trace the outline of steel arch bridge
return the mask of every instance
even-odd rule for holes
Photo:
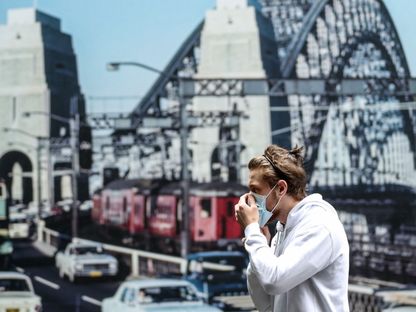
[[[304,15],[304,21],[298,31],[288,23],[281,28],[281,18],[272,18],[276,30],[282,28],[287,30],[282,37],[295,37],[280,51],[283,77],[308,79],[313,78],[333,78],[333,89],[337,89],[337,81],[346,78],[402,78],[410,76],[408,65],[396,30],[389,14],[382,1],[376,0],[323,0],[321,1],[297,1],[298,5],[294,7],[276,5],[280,1],[265,1],[269,16],[278,16],[285,12],[293,12],[292,14]],[[413,155],[414,164],[415,138],[412,123],[412,117],[407,110],[394,110],[395,102],[407,101],[411,99],[395,96],[383,96],[371,94],[365,96],[345,97],[323,96],[289,96],[289,106],[300,106],[300,110],[295,110],[291,117],[303,125],[292,140],[308,147],[306,158],[315,163],[322,145],[323,128],[330,118],[342,128],[346,152],[352,157],[346,164],[339,164],[338,170],[345,170],[347,166],[354,169],[358,169],[360,182],[373,184],[381,170],[384,175],[394,175],[392,168],[385,165],[389,142],[396,140],[395,136],[404,134],[408,141],[407,151]],[[392,105],[392,110],[381,110],[379,105],[384,102]],[[400,91],[404,86],[392,83],[388,87]],[[331,108],[327,111],[313,109],[320,105],[327,105]],[[359,108],[350,110],[347,106],[357,102],[361,104]],[[385,87],[374,82],[376,90]]]
[[[289,94],[278,99],[286,106],[290,117],[291,143],[307,146],[305,155],[311,177],[311,186],[346,186],[352,188],[362,185],[381,187],[388,185],[399,185],[414,192],[416,185],[416,171],[415,110],[403,109],[400,103],[413,101],[404,80],[410,78],[410,72],[401,43],[393,22],[383,2],[378,0],[259,0],[261,13],[270,20],[274,28],[277,49],[276,56],[280,65],[279,76],[270,78],[302,80],[325,79],[331,91],[326,94]],[[147,113],[160,113],[162,109],[160,104],[178,84],[178,76],[191,77],[198,72],[200,39],[204,24],[200,24],[186,40],[164,70],[165,75],[160,76],[132,114],[134,120]],[[372,92],[367,94],[348,95],[335,95],[344,79],[366,79],[370,81]],[[388,94],[382,92],[386,89],[390,90]]]

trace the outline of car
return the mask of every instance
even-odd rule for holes
[[[82,211],[89,211],[91,210],[93,205],[92,200],[88,200],[84,201],[81,205],[80,203],[79,210]]]
[[[179,311],[184,312],[188,311],[197,312],[217,312],[222,310],[210,306],[203,302],[202,298],[197,295],[197,291],[191,283],[180,279],[149,279],[145,280],[134,280],[123,282],[118,289],[113,297],[104,299],[102,303],[102,312],[158,312],[167,311],[172,312]]]
[[[244,295],[248,293],[246,277],[247,260],[245,256],[242,252],[234,251],[211,251],[207,252],[200,252],[187,255],[186,271],[184,275],[184,279],[192,283],[197,289],[200,295],[209,301],[215,296]]]
[[[66,275],[71,282],[75,282],[78,277],[89,277],[94,278],[108,276],[116,276],[118,272],[118,262],[116,258],[111,255],[104,253],[102,245],[97,243],[74,242],[69,244],[68,244],[64,252],[58,252],[55,259],[56,266],[59,272],[59,276],[63,279]]]
[[[28,218],[28,216],[24,213],[18,213],[14,212],[16,213],[11,213],[9,219],[9,235],[11,239],[22,239],[29,238],[30,234],[30,224]]]
[[[10,213],[14,213],[17,212],[17,213],[22,212],[27,209],[26,205],[22,204],[13,204],[15,205],[10,205],[9,208]]]
[[[15,311],[36,312],[40,312],[42,309],[41,298],[35,294],[31,280],[27,275],[16,272],[0,272],[0,311]]]
[[[55,206],[59,209],[60,209],[64,212],[68,212],[71,211],[73,203],[73,200],[71,199],[63,199],[63,200],[56,202]],[[79,202],[78,200],[76,204],[79,206]]]

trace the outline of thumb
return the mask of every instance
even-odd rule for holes
[[[254,196],[250,194],[248,194],[247,199],[247,204],[250,206],[252,206],[256,204],[256,202]]]

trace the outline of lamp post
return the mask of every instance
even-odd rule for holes
[[[190,177],[188,168],[189,160],[187,147],[188,133],[189,132],[187,119],[186,106],[187,104],[184,96],[183,89],[182,78],[178,76],[168,76],[165,72],[147,65],[137,62],[112,62],[107,64],[107,70],[112,71],[117,71],[122,66],[134,66],[157,73],[163,76],[177,79],[179,82],[178,96],[180,112],[180,123],[181,165],[182,207],[181,249],[181,255],[184,259],[188,255],[190,247],[189,232],[189,191]]]
[[[17,129],[5,127],[3,129],[4,132],[14,132],[33,138],[37,140],[36,152],[37,168],[37,191],[38,197],[37,195],[38,207],[38,218],[41,219],[42,208],[41,183],[41,150],[43,147],[43,142],[49,139],[46,137],[36,136],[30,133],[20,129]],[[12,142],[10,143],[14,144],[16,143]]]
[[[109,62],[111,63],[107,63],[107,70],[110,71],[118,71],[121,65],[122,66],[134,66],[139,67],[143,69],[157,73],[161,75],[166,76],[166,73],[160,70],[142,63],[136,62]],[[174,78],[178,78],[180,77],[176,77]]]
[[[72,236],[77,238],[78,234],[78,208],[77,204],[78,196],[78,188],[79,168],[79,144],[78,140],[79,136],[79,115],[77,112],[70,121],[71,135],[71,148],[73,153],[72,156],[72,194],[73,198],[72,213]]]
[[[72,177],[71,181],[73,202],[72,203],[72,222],[71,226],[72,230],[72,236],[77,238],[78,234],[78,208],[77,204],[78,194],[78,179],[80,170],[79,169],[79,144],[78,139],[79,135],[80,119],[78,111],[74,109],[73,114],[73,118],[69,119],[56,115],[41,111],[36,111],[26,112],[22,114],[26,117],[30,117],[32,115],[44,115],[49,117],[55,120],[69,124],[70,128],[70,142],[72,153],[71,161],[72,169]],[[72,102],[71,105],[75,105],[77,103]]]

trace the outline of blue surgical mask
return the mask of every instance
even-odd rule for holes
[[[268,211],[266,207],[266,202],[267,198],[275,188],[278,185],[276,184],[270,191],[267,195],[262,195],[252,192],[251,193],[255,198],[256,204],[258,208],[259,216],[259,220],[258,222],[260,227],[264,227],[268,221],[269,221],[273,214],[273,212],[276,208],[280,202],[280,201],[283,196],[279,198],[278,202],[277,203],[273,208],[271,211]]]

